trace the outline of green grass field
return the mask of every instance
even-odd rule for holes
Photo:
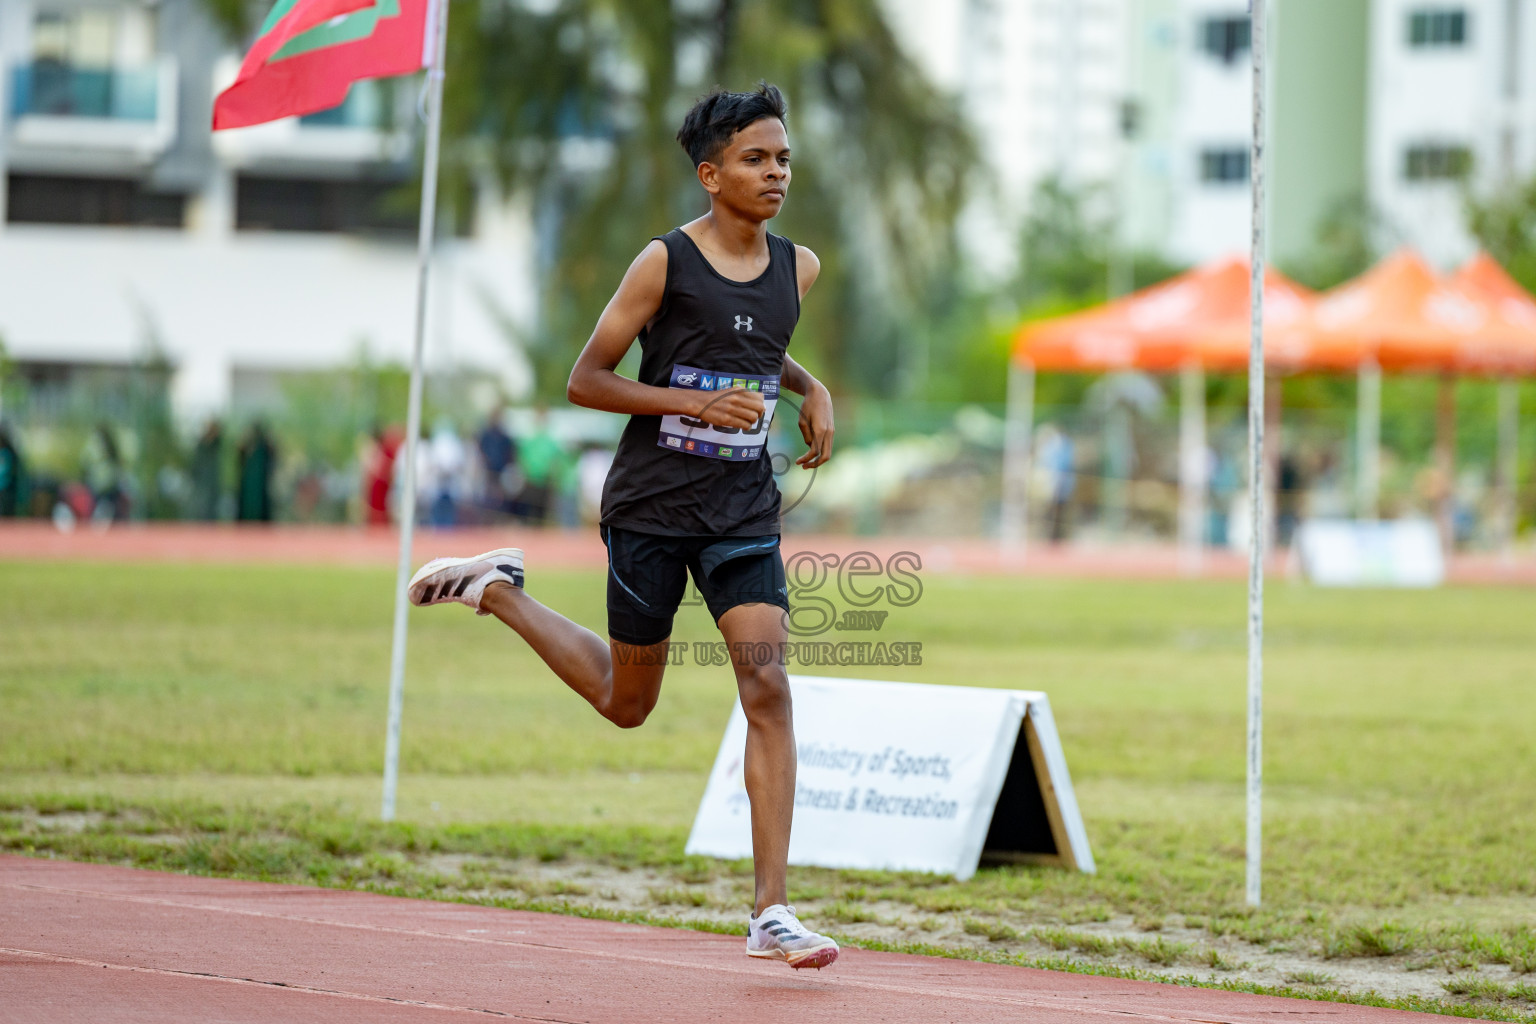
[[[900,875],[800,872],[796,883],[856,922],[860,900],[966,913],[1004,942],[1005,915],[1057,929],[1116,915],[1164,919],[1326,958],[1382,953],[1536,970],[1536,593],[1506,588],[1330,592],[1280,582],[1269,590],[1266,666],[1266,907],[1256,914],[1241,907],[1245,668],[1242,585],[1201,582],[1116,583],[928,576],[918,605],[892,613],[881,638],[923,642],[923,665],[879,671],[884,678],[1048,691],[1100,869],[1092,878],[1039,868],[988,868],[967,884]],[[376,825],[385,712],[392,573],[360,569],[15,563],[0,565],[0,847],[168,867],[429,892],[444,886],[410,872],[411,857],[424,849],[662,864],[705,876],[716,870],[682,858],[681,847],[734,696],[725,669],[671,668],[659,708],[642,730],[616,731],[565,689],[508,630],[457,607],[413,612],[403,744],[401,826]],[[547,603],[600,630],[604,621],[601,572],[540,575],[534,566],[531,589]],[[1488,1016],[1527,1020],[1529,986],[1515,993],[1447,992]],[[71,809],[109,812],[82,830],[39,829],[37,816]],[[707,614],[686,608],[676,638],[715,639]],[[1070,932],[1039,933],[1055,948],[1082,948]]]

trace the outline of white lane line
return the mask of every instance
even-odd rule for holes
[[[235,977],[205,972],[185,971],[115,963],[67,956],[48,952],[7,947],[0,947],[0,953],[51,962],[200,981],[208,981],[304,994],[361,1001],[543,1022],[550,1024],[571,1024],[556,1018],[535,1017],[509,1012],[340,990],[317,988],[294,983]]]
[[[739,967],[613,952],[609,950],[376,925],[173,900],[143,895],[107,893],[31,883],[0,882],[0,887],[126,902],[131,902],[325,926],[375,933],[438,939],[477,944],[549,950],[572,956],[584,956],[677,969],[710,971],[718,973],[763,978],[761,967]],[[1248,1015],[1273,1015],[1278,1011],[1257,1009],[1219,1018],[1170,1014],[1121,1008],[1079,1005],[1077,997],[1047,998],[998,993],[981,993],[927,988],[849,978],[842,974],[817,979],[820,984],[942,999],[960,999],[984,1004],[1063,1010],[1098,1016],[1125,1017],[1185,1024],[1241,1024]],[[1317,1003],[1317,1008],[1279,1011],[1297,1015],[1339,1016],[1363,1009],[1345,1004]],[[439,904],[481,912],[501,909],[468,904]],[[346,890],[305,889],[303,894],[320,893],[348,894]]]

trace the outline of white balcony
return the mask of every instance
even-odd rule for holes
[[[389,126],[385,108],[388,91],[372,80],[354,83],[345,102],[338,107],[301,118],[287,118],[256,126],[215,133],[214,147],[224,164],[235,169],[304,169],[324,173],[329,168],[340,174],[357,165],[398,162],[410,158],[412,135],[402,111],[396,111],[395,125]],[[233,79],[233,66],[225,66],[218,77],[221,87]]]
[[[176,370],[174,394],[179,412],[192,417],[229,406],[234,370],[276,372],[310,371],[352,365],[364,350],[374,361],[409,363],[413,344],[417,267],[414,248],[343,235],[244,233],[204,240],[187,232],[115,227],[13,224],[0,234],[0,333],[12,358],[22,361],[127,365],[142,357],[149,334]],[[521,350],[511,343],[506,325],[529,323],[536,300],[525,223],[519,236],[497,245],[457,239],[442,243],[435,254],[431,313],[427,323],[426,364],[433,373],[469,372],[493,378],[512,396],[529,392],[532,371]]]
[[[165,56],[142,68],[82,68],[46,62],[19,64],[10,69],[9,163],[16,169],[53,169],[62,164],[73,167],[100,164],[107,167],[148,166],[166,152],[176,139],[178,69],[174,58]]]

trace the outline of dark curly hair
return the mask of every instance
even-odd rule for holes
[[[699,100],[687,114],[677,134],[677,139],[696,166],[705,162],[716,163],[733,135],[761,119],[772,117],[784,122],[787,117],[787,104],[780,90],[773,85],[760,81],[756,92],[732,92],[717,90]]]

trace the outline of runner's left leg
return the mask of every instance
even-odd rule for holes
[[[787,904],[787,864],[796,780],[796,754],[788,678],[782,659],[787,636],[784,610],[772,604],[755,603],[732,607],[717,622],[732,658],[741,702],[748,724],[744,766],[745,782],[750,804],[756,890],[754,915],[775,904]]]
[[[523,589],[503,583],[493,583],[486,587],[479,607],[516,631],[559,677],[606,718],[623,729],[641,726],[657,703],[667,660],[670,639],[648,646],[636,646],[604,640],[595,633],[536,601]]]

